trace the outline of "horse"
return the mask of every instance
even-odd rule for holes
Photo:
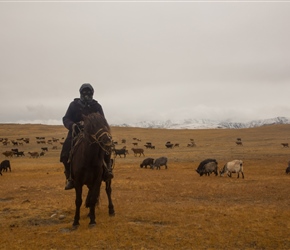
[[[102,181],[103,169],[104,167],[108,167],[104,158],[111,155],[112,137],[110,133],[110,128],[105,118],[98,113],[93,113],[83,117],[84,121],[83,130],[78,135],[73,147],[70,161],[71,167],[71,172],[74,182],[76,198],[75,201],[76,209],[73,223],[73,227],[76,228],[79,226],[80,213],[80,209],[82,202],[82,189],[83,185],[87,186],[89,190],[86,199],[85,206],[90,209],[88,216],[90,219],[89,226],[93,226],[96,225],[95,216],[95,207],[99,200],[100,190]],[[113,216],[115,213],[111,197],[111,180],[106,182],[106,191],[109,203],[109,215]]]

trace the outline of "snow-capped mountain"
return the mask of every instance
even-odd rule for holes
[[[174,121],[169,120],[163,121],[142,121],[137,123],[131,124],[111,124],[112,126],[127,127],[153,128],[174,129],[212,129],[221,128],[219,129],[228,128],[234,129],[245,128],[249,128],[258,127],[266,125],[283,124],[290,124],[290,119],[285,117],[277,117],[275,118],[258,120],[254,120],[249,122],[241,123],[243,122],[221,121],[217,121],[206,119],[186,119],[182,121]]]

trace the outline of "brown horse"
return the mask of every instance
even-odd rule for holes
[[[95,207],[98,202],[100,193],[100,189],[102,181],[103,169],[105,167],[111,167],[106,165],[105,157],[110,157],[111,153],[112,138],[110,132],[110,128],[105,118],[101,115],[97,113],[94,113],[84,116],[84,129],[79,135],[72,152],[71,163],[72,177],[74,180],[76,196],[75,204],[76,208],[73,227],[77,227],[79,225],[80,213],[80,209],[82,202],[82,188],[84,184],[89,188],[85,204],[88,209],[89,207],[89,214],[90,220],[89,225],[91,226],[96,224],[95,217]],[[111,180],[106,183],[106,191],[109,203],[109,215],[114,215],[114,208],[111,197]]]

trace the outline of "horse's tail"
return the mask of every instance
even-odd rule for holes
[[[86,208],[90,208],[90,199],[89,195],[87,195],[85,205]],[[100,202],[99,203],[100,199],[100,193],[98,197],[97,196],[96,206],[99,206]]]

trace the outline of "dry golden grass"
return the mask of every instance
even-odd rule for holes
[[[59,162],[60,144],[58,150],[52,150],[52,145],[48,145],[50,151],[43,157],[34,160],[26,155],[28,151],[40,151],[41,145],[37,144],[35,137],[40,136],[61,138],[66,135],[66,130],[60,126],[1,124],[0,128],[0,136],[12,139],[27,137],[31,139],[30,144],[17,147],[26,153],[25,157],[11,158],[12,173],[4,172],[0,179],[0,225],[1,249],[290,249],[290,208],[289,193],[290,175],[285,175],[290,149],[281,147],[281,143],[290,141],[290,125],[279,125],[262,127],[253,129],[221,130],[177,130],[126,128],[112,127],[112,134],[115,140],[120,142],[124,138],[130,154],[125,158],[116,158],[113,183],[113,197],[116,213],[115,217],[108,217],[107,201],[103,184],[99,206],[96,208],[97,224],[93,229],[88,227],[87,209],[82,205],[80,227],[76,230],[71,230],[75,207],[74,203],[75,195],[73,190],[64,191],[63,165]],[[195,171],[200,162],[207,158],[216,158],[220,168],[228,161],[241,158],[244,162],[245,179],[232,177],[199,176]],[[145,157],[134,157],[131,149],[134,137],[141,139],[141,147],[150,140],[157,149],[145,149],[145,156],[154,158],[165,156],[169,158],[168,168],[159,170],[142,169],[138,166]],[[181,145],[173,149],[166,149],[164,145],[167,140]],[[1,153],[14,147],[0,144],[1,160],[5,159]],[[192,137],[198,146],[191,149],[186,145]],[[241,136],[244,146],[236,146],[235,142],[237,137]],[[120,144],[115,148],[121,148],[125,144]]]

